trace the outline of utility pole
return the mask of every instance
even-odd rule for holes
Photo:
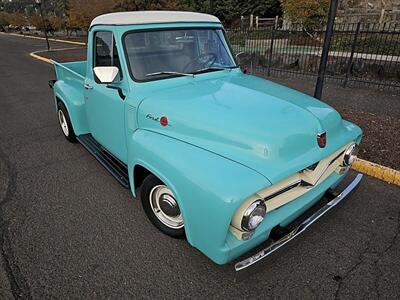
[[[326,31],[320,62],[317,81],[315,89],[314,97],[321,100],[323,87],[326,68],[331,41],[333,33],[334,24],[338,5],[338,0],[331,0],[330,5],[327,22]]]
[[[42,0],[35,0],[36,3],[39,8],[40,16],[41,14],[42,25],[44,29],[45,37],[47,45],[48,52],[50,49],[50,47],[47,34],[47,30],[43,15],[41,6],[42,4]]]

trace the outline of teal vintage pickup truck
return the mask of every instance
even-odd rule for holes
[[[150,221],[162,232],[176,238],[186,237],[187,241],[218,264],[223,264],[245,254],[268,239],[268,247],[237,262],[236,271],[245,268],[265,257],[301,233],[312,223],[346,197],[360,182],[362,174],[356,175],[342,192],[338,193],[333,190],[344,178],[356,156],[362,133],[359,127],[345,120],[331,107],[311,97],[261,78],[245,74],[238,65],[220,21],[214,16],[199,13],[155,11],[151,12],[127,12],[102,15],[92,20],[88,38],[87,61],[64,63],[54,63],[57,79],[51,82],[59,122],[64,136],[71,142],[79,141],[125,188],[130,188],[134,196],[138,196]],[[287,229],[307,211],[323,198],[329,201],[291,231]]]

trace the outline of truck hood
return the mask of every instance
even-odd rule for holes
[[[143,100],[140,105],[138,115],[138,124],[140,128],[158,132],[208,150],[246,166],[265,176],[270,182],[274,183],[312,164],[329,155],[347,142],[343,140],[345,127],[339,114],[331,107],[309,96],[263,79],[238,73],[232,75],[223,70],[224,75],[216,78],[187,78],[182,86],[159,90]],[[317,133],[327,131],[327,147],[319,148],[317,141]],[[164,116],[168,118],[168,126],[162,126],[159,121]]]

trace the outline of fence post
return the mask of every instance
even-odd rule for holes
[[[242,14],[240,21],[241,19],[240,24],[240,28],[243,29],[244,16]]]
[[[379,28],[381,31],[382,25],[384,23],[385,13],[385,9],[384,6],[381,10],[381,12],[379,20]]]
[[[256,26],[257,30],[259,26],[259,18],[260,17],[256,16]]]
[[[269,76],[271,75],[272,59],[273,54],[274,40],[274,32],[275,30],[272,26],[271,29],[271,39],[270,50],[268,62],[267,76]]]
[[[278,27],[278,22],[279,18],[278,15],[276,15],[275,20],[275,24],[274,28],[277,29]]]
[[[250,17],[250,28],[253,28],[253,14],[251,14]]]
[[[335,19],[338,4],[338,0],[331,0],[328,16],[327,24],[326,28],[326,32],[324,40],[320,63],[318,72],[318,76],[315,90],[314,97],[318,99],[321,99],[325,75],[328,56],[331,44],[331,39],[333,34],[333,30]]]
[[[351,52],[348,63],[347,68],[345,79],[343,85],[343,87],[346,87],[348,80],[349,79],[352,67],[354,54],[358,36],[359,35],[360,27],[360,22],[358,22],[357,25],[353,40],[351,50]]]

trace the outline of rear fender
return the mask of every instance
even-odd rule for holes
[[[87,122],[85,107],[85,103],[84,98],[83,91],[69,84],[67,84],[62,80],[58,80],[54,85],[53,89],[55,97],[55,103],[57,106],[57,101],[62,101],[66,107],[68,111],[69,115],[75,134],[78,135],[84,134],[89,132],[89,128]]]

